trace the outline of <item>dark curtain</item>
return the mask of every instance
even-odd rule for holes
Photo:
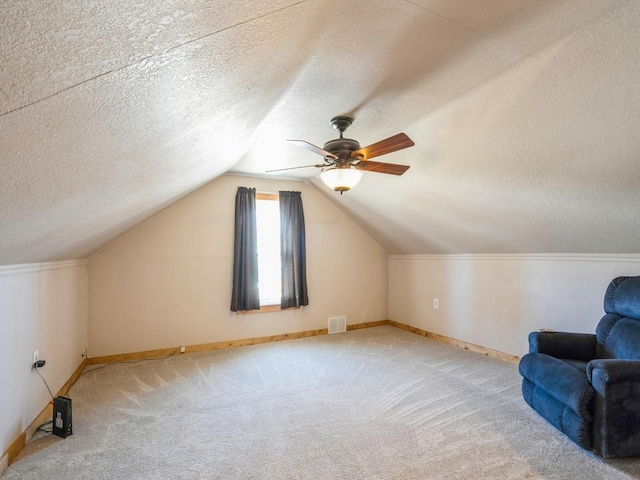
[[[301,196],[301,192],[292,192],[280,191],[279,197],[281,248],[281,275],[282,287],[281,308],[299,307],[309,304],[307,291],[306,270],[305,223]]]
[[[234,256],[231,311],[260,310],[260,305],[258,282],[257,232],[256,217],[256,188],[239,187],[236,195],[235,212]]]

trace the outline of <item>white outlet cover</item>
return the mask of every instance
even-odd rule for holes
[[[33,359],[32,364],[35,364],[39,359],[39,351],[34,351],[33,354]]]

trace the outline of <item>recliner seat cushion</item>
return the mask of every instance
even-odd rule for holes
[[[572,440],[582,447],[589,450],[592,448],[591,429],[591,423],[574,412],[574,411],[552,397],[540,388],[524,378],[522,382],[522,393],[525,400],[533,409],[552,425]]]
[[[575,360],[571,359],[561,358],[562,361],[568,364],[579,371],[586,374],[587,370],[587,366],[589,362],[579,360]]]
[[[592,419],[592,415],[590,411],[590,403],[594,394],[594,390],[588,379],[585,371],[581,371],[563,360],[540,353],[530,353],[523,356],[519,364],[519,371],[522,376],[541,389],[561,404],[565,405],[589,423]]]

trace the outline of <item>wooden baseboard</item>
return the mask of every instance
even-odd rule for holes
[[[292,333],[238,340],[217,342],[190,346],[186,347],[186,353],[192,353],[216,350],[269,343],[273,342],[311,337],[315,336],[328,334],[328,329],[318,329],[316,330],[312,330]]]
[[[2,466],[5,468],[9,466],[14,460],[26,445],[26,431],[23,431],[9,447],[5,453],[2,458]],[[2,473],[3,469],[0,469],[0,473]]]
[[[4,471],[8,468],[9,463],[8,460],[9,456],[8,449],[0,458],[0,476],[2,475]]]
[[[434,340],[512,363],[517,363],[520,358],[512,355],[453,338],[437,334],[391,320],[383,320],[349,325],[346,330],[351,331],[388,325]],[[191,345],[185,346],[185,353],[195,353],[247,346],[324,335],[328,334],[328,329],[313,330],[268,336]],[[88,365],[93,365],[120,362],[126,362],[172,356],[180,352],[180,346],[168,348],[88,358]]]
[[[360,329],[370,328],[382,326],[389,325],[389,321],[387,320],[381,320],[383,321],[367,322],[358,324],[350,325],[347,326],[347,331],[359,330]]]
[[[386,323],[395,327],[439,342],[444,343],[478,353],[507,362],[517,364],[519,361],[519,357],[478,345],[449,337],[437,334],[414,327],[390,320]]]
[[[60,390],[57,395],[66,395],[72,385],[76,383],[76,382],[82,374],[84,370],[88,364],[88,359],[84,358],[82,362],[66,383],[63,386]]]
[[[36,432],[38,427],[52,417],[53,413],[53,406],[51,400],[20,435],[19,435],[0,458],[0,474],[11,464]],[[86,357],[67,381],[60,389],[55,396],[63,396],[67,394],[69,389],[77,380],[82,374],[88,363]]]
[[[290,333],[245,339],[224,341],[210,343],[190,345],[185,346],[185,353],[195,353],[247,346],[316,336],[329,334],[327,328]],[[90,365],[141,360],[148,359],[171,356],[180,352],[180,346],[169,348],[95,357],[89,358],[87,363]],[[388,325],[388,320],[368,322],[346,326],[348,331],[374,327]]]
[[[144,351],[119,354],[105,356],[91,357],[87,359],[88,365],[104,364],[111,363],[124,362],[165,357],[171,356],[180,352],[180,346],[169,348]]]
[[[328,334],[327,329],[321,329],[307,331],[253,338],[192,345],[185,346],[185,353],[195,353],[254,345],[286,340],[311,337],[314,336]],[[88,359],[89,365],[132,361],[171,356],[180,352],[180,346],[170,348],[104,356],[94,357]]]

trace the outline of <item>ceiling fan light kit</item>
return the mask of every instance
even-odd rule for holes
[[[355,168],[350,167],[342,168],[334,167],[329,169],[322,171],[321,176],[322,181],[330,188],[335,191],[342,193],[351,189],[359,182],[363,174]]]
[[[328,141],[321,148],[303,140],[287,140],[298,146],[324,157],[324,164],[309,165],[268,171],[266,173],[292,169],[312,167],[321,168],[321,178],[328,187],[341,193],[354,187],[362,178],[362,170],[395,175],[402,175],[410,166],[368,161],[372,158],[413,146],[414,142],[404,133],[400,133],[366,147],[361,148],[359,143],[355,140],[342,137],[344,132],[355,120],[348,116],[337,116],[331,119],[330,123],[339,133],[339,138]]]

